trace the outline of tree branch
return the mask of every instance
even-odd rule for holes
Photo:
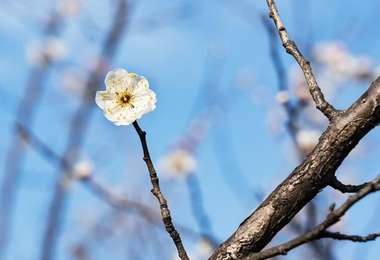
[[[325,101],[323,95],[314,78],[309,62],[305,60],[298,50],[296,46],[289,38],[280,18],[273,0],[267,0],[270,14],[274,21],[282,42],[287,51],[294,56],[303,71],[308,84],[311,95],[318,109],[324,113],[330,120],[329,125],[320,138],[318,143],[299,166],[281,183],[253,213],[242,222],[238,228],[214,253],[209,259],[213,260],[220,259],[243,259],[252,253],[261,251],[284,226],[311,200],[324,188],[331,183],[336,171],[346,157],[364,136],[371,130],[380,123],[380,77],[375,80],[364,94],[346,110],[338,111]],[[360,190],[358,194],[364,191]]]
[[[161,213],[163,222],[168,233],[171,237],[177,248],[179,257],[183,260],[189,260],[187,254],[183,245],[179,234],[173,225],[171,215],[168,206],[167,202],[160,189],[159,180],[152,162],[149,152],[146,140],[146,132],[142,130],[136,121],[132,123],[134,127],[139,136],[141,143],[144,155],[143,159],[147,166],[149,173],[153,189],[151,190],[153,194],[157,199],[160,205]]]
[[[366,134],[378,124],[380,123],[380,76],[360,98],[347,109],[339,112],[339,116],[334,117],[326,130],[321,136],[317,145],[307,156],[304,160],[266,199],[239,227],[235,233],[216,250],[210,259],[242,259],[252,252],[258,252],[263,249],[280,230],[312,199],[324,188],[331,183],[335,173],[338,168],[350,152]]]
[[[306,233],[290,241],[279,246],[274,247],[263,251],[259,253],[251,253],[246,259],[254,260],[265,259],[278,255],[285,255],[289,251],[294,248],[311,241],[326,237],[344,240],[342,239],[349,240],[359,242],[363,242],[375,239],[380,236],[380,232],[375,234],[371,234],[365,237],[344,235],[336,232],[332,232],[326,231],[327,228],[338,222],[343,215],[357,202],[361,199],[369,194],[380,190],[380,175],[371,182],[366,185],[356,194],[348,198],[345,203],[341,204],[343,205],[334,211],[334,207],[330,207],[329,212],[324,221],[313,229]]]
[[[368,184],[368,182],[366,182],[360,185],[346,185],[342,183],[338,180],[336,176],[334,176],[331,180],[331,181],[329,185],[333,188],[342,192],[343,193],[355,193],[362,189],[364,186]]]
[[[267,0],[267,4],[270,12],[268,16],[273,19],[282,43],[287,52],[288,53],[293,56],[299,65],[303,72],[308,85],[309,86],[309,90],[317,108],[331,121],[336,114],[337,114],[337,110],[330,104],[326,101],[322,92],[313,74],[310,62],[306,60],[296,46],[295,42],[290,39],[280,17],[274,0]]]
[[[368,236],[350,235],[342,234],[338,232],[332,232],[326,231],[324,232],[323,233],[323,237],[335,239],[340,240],[349,240],[355,242],[363,242],[372,241],[376,239],[378,237],[380,237],[380,232],[366,235]]]

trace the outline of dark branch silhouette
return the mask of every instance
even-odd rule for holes
[[[362,189],[362,188],[368,184],[367,182],[364,183],[360,185],[346,185],[342,183],[334,176],[331,181],[329,185],[333,188],[342,192],[343,193],[355,193]]]
[[[189,260],[185,248],[184,248],[179,234],[173,225],[171,215],[168,206],[167,201],[163,195],[160,188],[159,181],[158,177],[151,159],[150,156],[146,140],[146,132],[142,130],[136,120],[133,125],[140,139],[144,155],[143,159],[146,163],[153,188],[151,191],[158,201],[160,205],[161,213],[163,222],[168,233],[171,237],[177,248],[179,257],[183,260]]]

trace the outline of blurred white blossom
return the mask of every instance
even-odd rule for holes
[[[78,94],[82,92],[85,88],[86,84],[87,76],[84,72],[76,68],[71,67],[62,71],[59,76],[59,87],[63,90],[65,91],[72,96],[78,93]]]
[[[293,86],[294,95],[299,102],[305,104],[309,103],[312,100],[311,97],[307,83],[303,74],[298,65],[295,65],[290,68],[289,74],[290,78],[290,85]]]
[[[67,54],[67,50],[66,46],[63,41],[58,38],[51,36],[46,39],[42,42],[37,42],[30,44],[27,48],[27,57],[30,63],[36,66],[43,66],[49,62],[56,62],[62,60]]]
[[[75,176],[80,179],[82,179],[90,177],[94,170],[94,166],[91,160],[86,159],[81,161],[76,164],[75,164],[74,168]]]
[[[289,95],[289,91],[285,90],[284,90],[277,92],[277,93],[275,98],[278,103],[282,105],[288,103],[290,99]]]
[[[190,173],[195,171],[197,166],[197,162],[193,154],[186,150],[179,148],[181,149],[176,149],[172,151],[165,156],[160,159],[157,164],[157,168],[161,171],[168,177],[172,177],[185,176]]]
[[[70,17],[78,13],[80,9],[82,4],[81,3],[79,0],[60,0],[59,3],[58,10],[61,15],[65,17]]]
[[[198,253],[201,258],[201,259],[205,259],[211,255],[214,251],[215,249],[210,242],[204,239],[200,239],[197,244],[196,246],[197,250]]]
[[[149,88],[149,84],[145,77],[133,73],[129,73],[125,70],[120,68],[109,72],[105,79],[106,91],[97,91],[95,99],[97,105],[102,109],[105,117],[116,125],[128,125],[132,123],[143,115],[155,109],[156,107],[156,94]]]
[[[325,42],[319,44],[314,48],[313,52],[313,56],[315,60],[323,65],[327,66],[327,68],[333,72],[334,76],[338,79],[344,79],[344,77],[361,78],[367,78],[372,75],[374,69],[370,58],[362,56],[356,56],[350,53],[344,44],[339,42]]]
[[[190,259],[195,260],[200,260],[207,259],[214,251],[215,250],[210,243],[210,242],[204,239],[201,239],[197,242],[195,250],[187,252]],[[173,260],[178,260],[180,259],[176,252],[173,258]]]
[[[321,135],[322,134],[315,130],[299,130],[296,134],[296,141],[298,145],[302,152],[303,152],[306,154],[312,150],[315,147],[318,142],[319,138]]]

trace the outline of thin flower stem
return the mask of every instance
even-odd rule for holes
[[[144,157],[143,158],[148,168],[151,181],[153,188],[151,191],[158,201],[160,205],[162,219],[165,226],[166,231],[168,232],[177,248],[178,253],[179,257],[183,260],[189,260],[189,259],[183,245],[179,234],[173,225],[171,215],[168,206],[167,202],[160,189],[159,182],[157,175],[150,156],[146,140],[146,132],[142,130],[136,120],[133,124],[136,131],[139,136],[143,150]]]
[[[293,56],[299,65],[302,70],[308,85],[309,86],[309,90],[317,108],[331,121],[333,117],[337,114],[337,110],[329,103],[325,99],[323,94],[320,88],[317,83],[311,67],[310,62],[306,60],[298,49],[297,45],[289,37],[286,29],[281,19],[279,14],[274,0],[267,0],[267,4],[269,9],[269,17],[273,19],[274,22],[282,43],[287,53]]]

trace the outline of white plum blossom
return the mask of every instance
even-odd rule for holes
[[[95,99],[96,103],[103,111],[104,116],[110,121],[119,126],[122,125],[128,125],[132,123],[143,115],[155,109],[156,105],[155,104],[157,100],[156,95],[149,87],[149,84],[146,78],[133,73],[130,73],[123,69],[119,68],[108,72],[105,79],[106,91],[97,91]]]
[[[165,173],[167,177],[185,176],[189,174],[195,170],[197,166],[197,162],[195,158],[192,153],[191,153],[185,149],[180,148],[172,151],[164,157],[158,161],[158,167],[161,171]]]

